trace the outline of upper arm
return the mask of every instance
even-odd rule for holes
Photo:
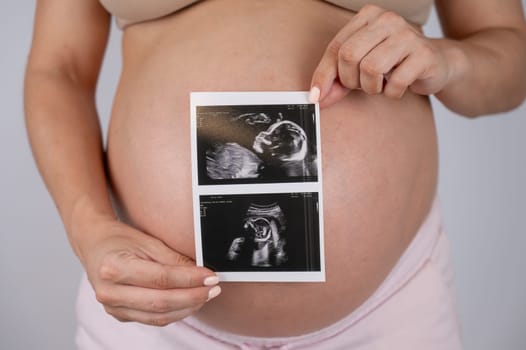
[[[521,0],[436,0],[436,7],[444,33],[448,37],[455,39],[461,39],[480,31],[491,28],[511,29],[526,35],[526,26],[522,7]]]
[[[95,86],[104,54],[110,27],[110,16],[104,9],[97,0],[37,0],[32,44],[27,67],[27,74],[34,72],[44,72],[54,74],[62,74],[78,83],[91,87]]]

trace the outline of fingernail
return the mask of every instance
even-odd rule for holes
[[[312,103],[317,103],[319,100],[320,94],[320,90],[317,86],[313,86],[310,91],[309,96],[309,101]]]
[[[204,279],[204,285],[207,286],[211,286],[215,285],[219,283],[219,278],[216,276],[209,276]]]
[[[208,297],[207,301],[208,301],[218,296],[221,292],[221,288],[219,286],[215,286],[209,290]]]

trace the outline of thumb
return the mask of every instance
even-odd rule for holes
[[[196,264],[194,260],[186,255],[182,254],[168,246],[163,242],[155,238],[151,237],[151,238],[146,247],[147,251],[145,252],[150,259],[164,265],[175,266],[195,266]]]
[[[350,90],[342,85],[338,77],[337,61],[330,55],[326,53],[321,60],[313,75],[309,97],[310,103],[320,103],[320,108],[323,108],[333,104],[341,99],[348,94]]]

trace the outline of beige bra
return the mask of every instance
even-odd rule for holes
[[[123,28],[131,24],[158,18],[171,14],[191,4],[202,0],[152,0],[148,1],[140,0],[99,0],[104,7],[113,15],[116,17],[119,27]],[[364,4],[375,4],[384,8],[395,12],[414,23],[422,25],[427,21],[433,0],[394,0],[390,1],[386,0],[324,0],[352,11],[358,11]]]

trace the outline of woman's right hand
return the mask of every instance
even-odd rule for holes
[[[120,321],[134,321],[150,325],[163,326],[184,318],[198,310],[209,300],[217,296],[220,292],[219,281],[213,272],[205,268],[196,266],[193,260],[169,248],[163,242],[114,219],[105,219],[100,222],[91,224],[89,230],[79,233],[93,237],[79,250],[81,260],[87,272],[88,278],[94,288],[97,299],[108,313]]]

